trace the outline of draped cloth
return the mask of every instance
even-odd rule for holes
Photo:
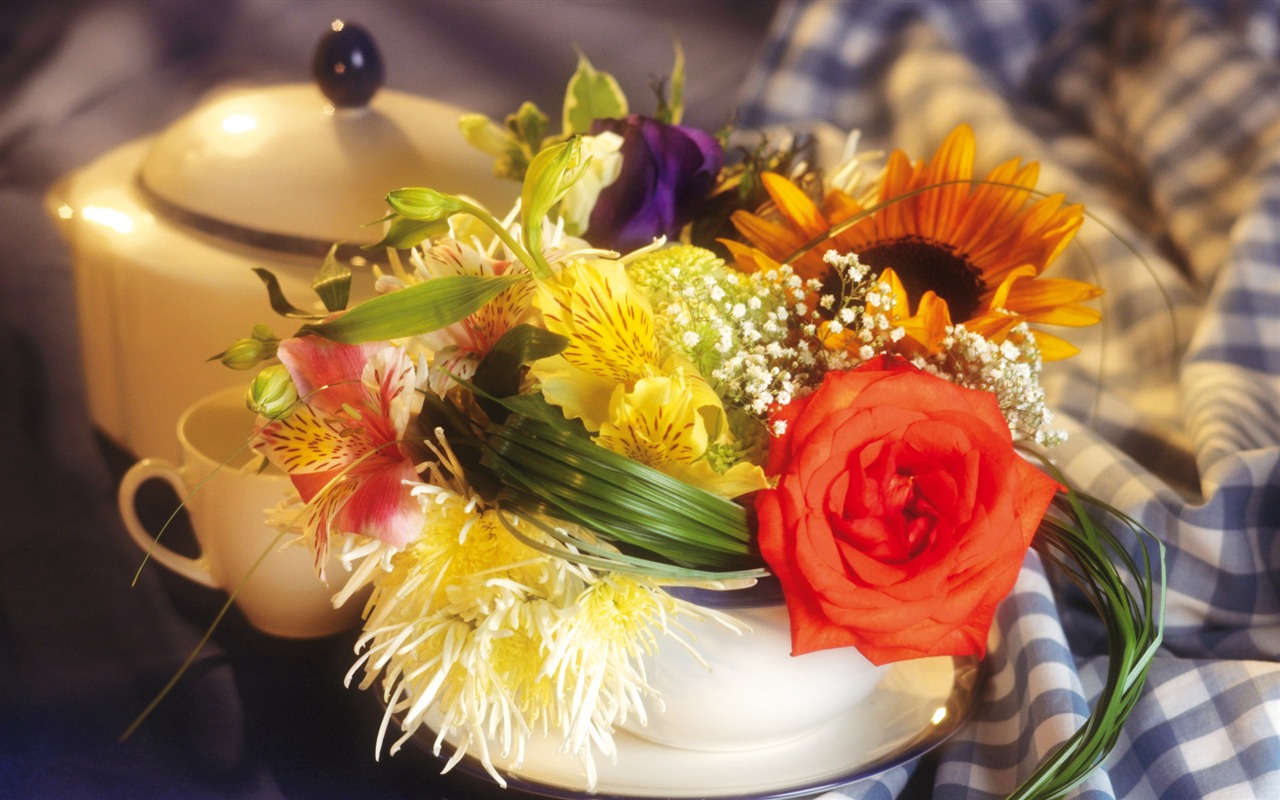
[[[1069,439],[1051,454],[1072,484],[1143,522],[1168,549],[1166,633],[1142,694],[1109,758],[1072,796],[1094,798],[1280,797],[1280,336],[1280,4],[1273,2],[790,2],[779,11],[765,51],[745,86],[742,123],[757,126],[819,120],[862,131],[862,148],[900,149],[924,159],[959,122],[974,126],[980,174],[1012,156],[1041,162],[1040,189],[1083,203],[1094,216],[1048,274],[1089,280],[1104,286],[1102,326],[1067,334],[1083,353],[1045,368],[1044,386]],[[1107,678],[1105,635],[1094,610],[1055,582],[1032,552],[992,631],[987,677],[975,718],[930,759],[931,783],[936,798],[987,798],[1007,795],[1080,726]],[[913,763],[841,791],[850,798],[887,798],[922,783]]]

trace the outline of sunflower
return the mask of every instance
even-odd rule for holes
[[[1038,176],[1038,164],[1013,159],[1000,165],[983,180],[973,180],[974,136],[967,124],[953,129],[929,162],[911,162],[900,149],[890,155],[880,185],[878,203],[870,204],[838,191],[829,191],[820,206],[783,176],[771,172],[761,177],[778,213],[771,218],[742,211],[734,214],[734,225],[751,246],[726,242],[742,270],[754,271],[787,261],[802,277],[828,278],[822,256],[827,249],[855,253],[895,290],[892,318],[929,351],[937,346],[934,334],[954,322],[999,343],[1021,322],[1079,327],[1096,323],[1100,312],[1081,304],[1101,294],[1099,287],[1076,280],[1042,278],[1042,273],[1070,242],[1084,219],[1081,205],[1065,205],[1061,194],[1029,202]],[[1079,351],[1061,338],[1036,330],[1036,341],[1046,361],[1068,357]]]

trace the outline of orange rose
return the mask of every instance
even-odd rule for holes
[[[828,374],[817,391],[786,406],[774,416],[787,427],[771,444],[767,469],[778,485],[756,495],[759,541],[764,558],[781,583],[791,619],[793,654],[853,645],[875,664],[923,656],[983,654],[995,606],[1012,588],[1030,541],[1059,485],[1016,455],[1007,425],[991,393],[963,388],[898,360],[879,357],[851,371]]]

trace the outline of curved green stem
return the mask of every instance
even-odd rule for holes
[[[486,210],[461,198],[455,198],[464,212],[479,220],[489,228],[520,262],[524,264],[531,274],[540,281],[551,279],[553,276],[549,266],[540,253],[535,254],[526,248],[491,214]]]

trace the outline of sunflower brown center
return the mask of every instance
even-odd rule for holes
[[[858,253],[860,261],[878,271],[891,267],[901,280],[909,299],[910,313],[916,313],[920,299],[926,291],[931,290],[947,303],[952,320],[958,323],[970,319],[978,307],[983,293],[986,289],[979,270],[953,248],[943,243],[921,237],[903,237],[876,243]]]

